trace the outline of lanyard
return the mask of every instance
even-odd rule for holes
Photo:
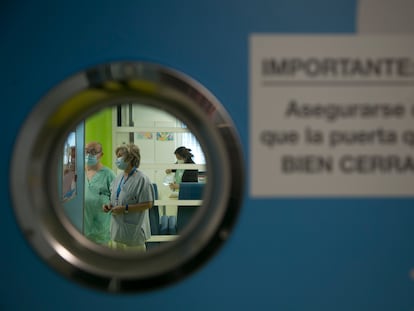
[[[122,177],[119,184],[118,185],[116,196],[116,200],[117,202],[121,191],[121,186],[126,183],[130,176],[134,174],[136,170],[135,166],[128,175],[124,183],[123,184],[124,176],[122,176]]]

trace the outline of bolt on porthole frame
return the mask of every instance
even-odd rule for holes
[[[228,237],[237,219],[241,207],[244,187],[244,164],[239,136],[231,119],[221,104],[208,90],[186,75],[170,68],[147,62],[114,62],[96,66],[73,75],[48,92],[34,108],[21,128],[14,147],[11,165],[10,185],[15,214],[25,238],[43,260],[66,277],[87,286],[110,292],[130,292],[151,290],[174,283],[202,266],[219,248]],[[158,249],[143,254],[131,252],[115,251],[91,242],[77,230],[64,214],[57,187],[58,161],[64,141],[72,129],[83,120],[101,109],[116,105],[126,100],[139,100],[150,106],[166,111],[186,124],[202,146],[209,172],[208,179],[203,195],[202,206],[179,238]]]

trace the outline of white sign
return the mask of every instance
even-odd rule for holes
[[[250,191],[253,197],[363,196],[367,197],[414,196],[414,36],[348,35],[292,35],[258,35],[251,35],[250,42]]]

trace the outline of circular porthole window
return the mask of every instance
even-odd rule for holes
[[[52,267],[67,277],[84,285],[112,292],[129,292],[150,290],[176,282],[202,266],[219,248],[228,237],[241,208],[244,183],[244,169],[240,140],[231,119],[217,99],[205,88],[187,76],[174,70],[150,63],[138,62],[115,62],[90,68],[67,79],[48,92],[35,107],[21,128],[14,148],[10,180],[12,196],[16,217],[25,237],[38,254]]]

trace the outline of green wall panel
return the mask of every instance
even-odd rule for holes
[[[85,144],[92,141],[99,141],[102,145],[104,154],[101,161],[102,163],[112,169],[112,112],[111,108],[107,108],[95,114],[89,118],[85,122]]]

